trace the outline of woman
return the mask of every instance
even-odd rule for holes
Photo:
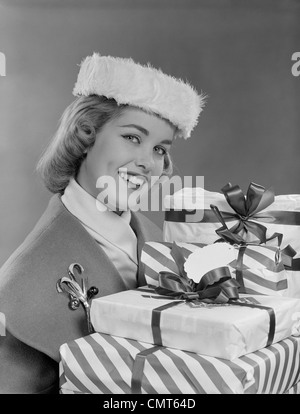
[[[166,75],[150,66],[142,66],[129,59],[106,57],[96,54],[83,60],[73,93],[76,97],[75,101],[66,109],[55,137],[39,162],[38,169],[48,189],[54,193],[45,212],[29,235],[3,266],[0,273],[0,311],[6,316],[6,336],[0,337],[0,393],[58,393],[58,375],[59,348],[61,344],[88,334],[85,309],[72,304],[58,282],[69,275],[70,266],[75,263],[74,271],[83,269],[79,279],[98,289],[92,292],[101,296],[144,285],[145,280],[140,263],[140,252],[146,240],[162,240],[161,231],[143,215],[135,212],[133,200],[138,200],[141,194],[150,188],[154,177],[158,178],[171,173],[172,168],[169,153],[173,140],[178,137],[188,138],[197,121],[203,105],[203,100],[190,85]]]

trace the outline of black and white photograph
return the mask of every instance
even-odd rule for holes
[[[98,408],[123,409],[201,409],[200,395],[249,394],[300,394],[300,0],[0,0],[0,395],[62,395],[98,394]]]

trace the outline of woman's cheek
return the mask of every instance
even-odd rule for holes
[[[161,177],[160,176],[162,175],[164,168],[164,157],[161,157],[159,161],[157,163],[155,169],[155,173],[153,175]]]

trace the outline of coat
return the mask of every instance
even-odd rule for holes
[[[64,343],[88,334],[84,310],[82,306],[75,310],[70,310],[68,295],[57,292],[56,283],[63,276],[67,276],[67,269],[71,263],[79,263],[84,269],[84,274],[88,279],[89,286],[96,286],[99,290],[98,297],[121,291],[126,289],[123,280],[115,267],[103,250],[88,233],[80,223],[65,207],[57,194],[52,197],[46,210],[30,234],[3,266],[0,271],[0,310],[6,317],[6,336],[0,336],[0,393],[58,393],[58,377],[59,347]],[[132,213],[131,225],[137,236],[139,258],[144,242],[148,240],[162,241],[162,232],[157,226],[140,213]],[[138,286],[146,285],[142,267],[138,266]]]

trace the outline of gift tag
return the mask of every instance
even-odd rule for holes
[[[226,266],[234,260],[236,259],[236,249],[229,244],[225,243],[216,243],[198,249],[194,252],[190,254],[185,263],[184,268],[187,273],[187,276],[197,283],[201,280],[202,276],[208,272],[219,267]]]

